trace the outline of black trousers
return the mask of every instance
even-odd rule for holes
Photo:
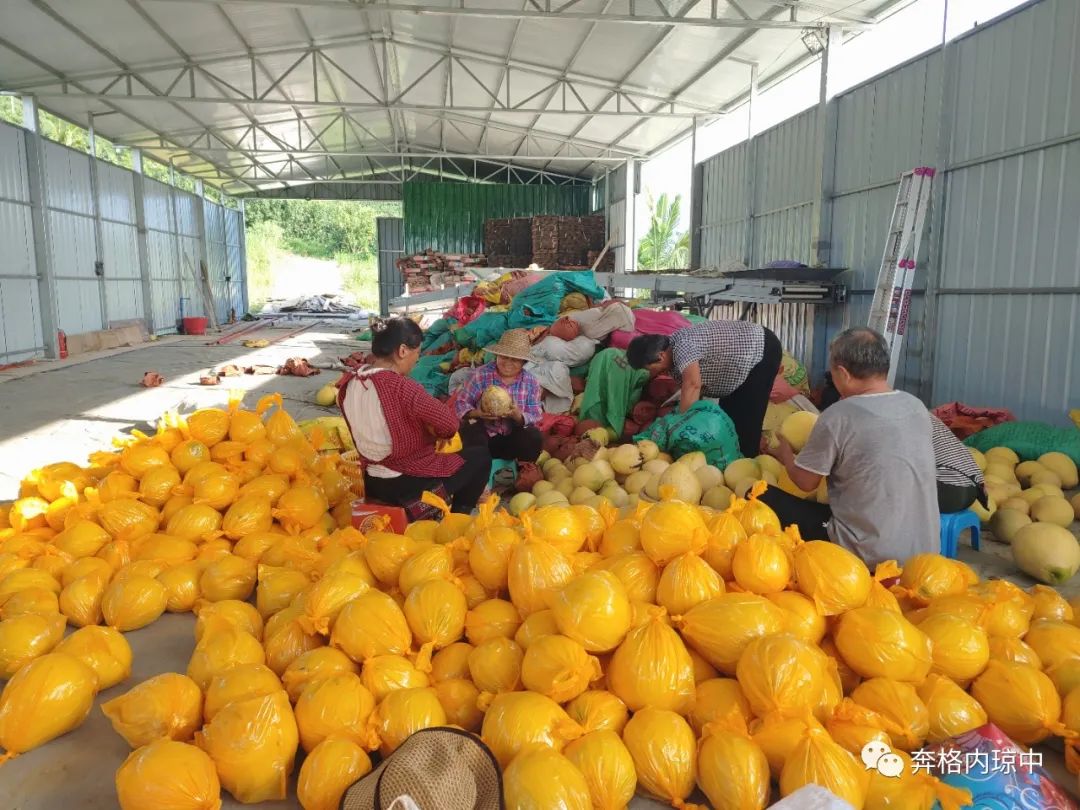
[[[459,431],[464,447],[481,446],[487,448],[492,459],[535,462],[542,450],[542,435],[537,427],[514,424],[508,434],[487,435],[485,423],[481,420],[467,420],[462,422]]]
[[[759,500],[771,508],[776,514],[783,526],[796,524],[803,540],[830,540],[824,525],[833,517],[829,505],[801,499],[775,487],[769,487]]]
[[[731,419],[738,437],[742,455],[751,458],[759,454],[762,428],[774,382],[782,361],[783,351],[781,343],[774,333],[765,328],[763,358],[753,368],[743,383],[729,395],[719,399],[718,403]]]
[[[974,485],[962,486],[946,484],[938,482],[937,491],[939,511],[944,514],[962,511],[969,508],[979,497],[979,489]]]
[[[404,475],[388,479],[365,475],[365,491],[373,500],[390,505],[404,506],[419,499],[423,492],[431,490],[440,485],[447,491],[454,513],[470,514],[476,507],[489,479],[491,467],[491,456],[485,446],[467,446],[459,453],[465,464],[452,476],[445,478],[431,478]]]

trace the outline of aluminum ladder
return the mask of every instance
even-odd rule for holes
[[[929,203],[935,168],[919,167],[902,174],[869,316],[868,326],[884,335],[890,350],[889,385],[894,383],[908,321],[917,258]]]

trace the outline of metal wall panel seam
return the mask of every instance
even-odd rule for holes
[[[27,130],[23,133],[27,166],[28,187],[33,214],[32,223],[33,230],[35,259],[38,277],[38,297],[42,333],[41,337],[46,357],[53,359],[58,356],[56,286],[52,276],[52,268],[47,247],[51,239],[49,220],[45,203],[46,190],[43,141],[37,134]]]

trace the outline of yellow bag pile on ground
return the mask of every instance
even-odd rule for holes
[[[637,627],[631,630],[611,658],[607,671],[608,683],[612,692],[617,696],[633,711],[649,706],[686,713],[692,706],[694,693],[693,663],[680,635],[667,623],[665,612],[656,608],[654,614]]]
[[[90,712],[97,689],[97,680],[93,670],[74,657],[63,653],[49,653],[37,658],[22,668],[6,684],[0,697],[0,745],[9,757],[35,748],[78,727]]]
[[[90,626],[76,631],[63,640],[54,651],[70,654],[91,668],[97,677],[99,691],[111,688],[130,676],[132,664],[132,652],[130,646],[124,636],[114,629],[106,627]]]
[[[637,776],[633,759],[618,733],[611,730],[599,730],[589,732],[567,745],[562,753],[584,776],[593,808],[597,810],[620,810],[628,805],[636,790]]]
[[[170,810],[174,808],[188,810],[218,810],[221,806],[220,792],[221,788],[214,763],[206,753],[193,745],[166,739],[159,739],[133,751],[117,771],[115,781],[120,810]]]
[[[531,692],[512,692],[496,696],[486,712],[482,728],[481,736],[504,769],[523,749],[538,746],[546,746],[561,752],[566,743],[580,737],[583,732],[582,727],[572,720],[560,706],[544,696]]]
[[[115,730],[134,749],[160,738],[167,738],[183,742],[190,740],[203,722],[203,695],[198,686],[191,678],[174,673],[163,673],[139,684],[126,693],[103,704],[101,708]]]
[[[686,800],[694,789],[697,774],[695,738],[689,724],[676,712],[646,707],[635,713],[624,729],[623,740],[632,758],[640,786],[652,796],[675,805]]]
[[[326,738],[335,735],[345,737],[369,748],[368,721],[376,705],[375,698],[355,673],[343,673],[308,684],[301,693],[296,703],[295,715],[300,741],[305,751],[311,751]]]
[[[505,770],[503,776],[505,802],[507,807],[522,808],[559,808],[563,810],[589,810],[597,805],[592,805],[588,785],[582,773],[566,757],[551,749],[542,748],[524,752],[515,758]]]
[[[741,713],[736,711],[706,725],[697,756],[697,781],[713,806],[717,808],[740,808],[744,810],[763,810],[768,804],[770,793],[770,773],[768,761],[763,751],[752,741]]]
[[[304,810],[336,810],[340,805],[342,796],[348,787],[371,771],[372,765],[367,753],[355,742],[345,737],[333,736],[326,739],[313,749],[305,759],[300,769],[297,788],[297,797]]]

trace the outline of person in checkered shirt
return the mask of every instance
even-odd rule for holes
[[[648,369],[651,378],[670,372],[680,384],[680,409],[684,412],[703,397],[715,398],[732,421],[744,456],[753,457],[759,453],[762,429],[772,387],[782,361],[783,349],[776,335],[760,325],[744,321],[717,320],[700,323],[677,331],[669,336],[652,334],[640,335],[632,340],[626,350],[627,360],[635,369]]]

